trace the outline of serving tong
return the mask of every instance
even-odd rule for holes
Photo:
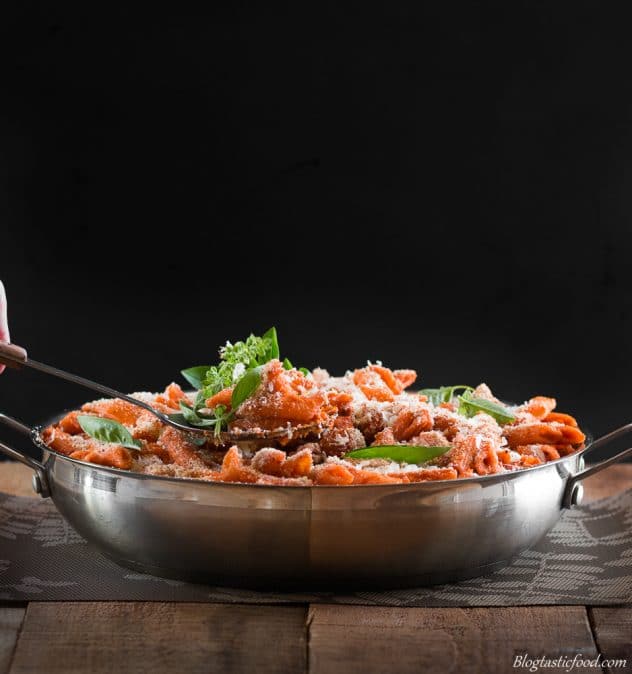
[[[129,403],[146,410],[156,417],[163,423],[190,435],[202,436],[211,444],[218,446],[236,442],[260,441],[270,439],[298,439],[319,433],[322,429],[321,424],[288,425],[271,430],[258,429],[254,430],[241,430],[237,429],[216,434],[213,428],[200,428],[180,423],[169,416],[155,409],[148,403],[101,384],[29,358],[25,349],[15,344],[0,342],[0,363],[15,369],[19,369],[24,366],[93,390],[105,396],[122,399]]]

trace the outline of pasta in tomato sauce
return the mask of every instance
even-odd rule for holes
[[[118,398],[89,402],[43,430],[42,439],[52,449],[73,459],[146,474],[213,481],[287,486],[396,484],[475,477],[525,469],[563,457],[582,448],[585,436],[572,416],[556,411],[556,399],[537,395],[520,405],[504,406],[484,383],[476,387],[447,387],[410,391],[417,378],[415,370],[392,370],[380,364],[369,364],[337,378],[320,368],[309,373],[292,367],[273,357],[257,368],[255,385],[249,395],[232,409],[237,385],[225,387],[204,400],[186,392],[173,382],[160,394],[138,393],[133,395],[160,411],[171,415],[192,407],[200,417],[226,419],[227,429],[254,433],[311,423],[316,430],[308,437],[265,439],[221,446],[210,440],[200,444],[192,436],[166,425],[149,412]],[[86,414],[121,426],[126,442],[91,436],[81,424]],[[401,459],[409,450],[421,459]]]

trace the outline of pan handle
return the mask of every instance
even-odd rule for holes
[[[0,363],[18,369],[24,366],[35,370],[82,386],[109,397],[122,399],[133,405],[145,409],[164,423],[185,432],[201,432],[200,429],[188,427],[173,420],[167,415],[155,409],[148,403],[98,383],[34,360],[28,357],[25,349],[14,344],[0,342]]]
[[[589,477],[614,464],[628,457],[632,456],[632,446],[619,453],[601,462],[591,466],[569,477],[567,481],[562,501],[562,507],[569,508],[580,503],[583,495],[583,487],[581,483],[584,479]],[[605,445],[611,441],[632,431],[632,423],[629,423],[609,433],[594,441],[589,448],[588,452]]]
[[[36,493],[45,498],[50,496],[50,490],[45,467],[41,462],[18,450],[12,448],[0,441],[0,452],[12,459],[18,461],[32,469],[34,473],[32,481],[33,488]],[[32,433],[32,429],[19,421],[7,415],[0,413],[0,422],[12,428],[28,435]]]
[[[27,353],[25,349],[17,345],[6,342],[0,342],[0,356],[3,355],[8,359],[2,361],[6,366],[18,369],[21,365],[27,361]]]

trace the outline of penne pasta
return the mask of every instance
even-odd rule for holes
[[[586,438],[573,416],[555,410],[557,401],[553,397],[535,396],[518,406],[505,406],[487,386],[450,386],[411,392],[405,390],[416,381],[417,372],[406,369],[391,370],[380,363],[349,371],[342,377],[332,377],[324,370],[305,371],[273,356],[261,364],[256,360],[265,351],[255,339],[256,351],[248,352],[248,344],[227,345],[220,353],[247,353],[250,361],[224,378],[222,368],[191,368],[191,372],[205,373],[206,381],[195,395],[187,394],[174,382],[159,394],[134,394],[165,414],[179,413],[182,402],[190,409],[193,424],[198,413],[216,419],[222,430],[250,430],[253,442],[217,447],[212,440],[193,441],[190,435],[165,424],[154,415],[123,400],[108,399],[89,402],[42,431],[42,440],[53,450],[80,461],[148,474],[214,481],[281,486],[340,486],[405,484],[483,476],[520,470],[560,459],[581,449]],[[266,441],[265,430],[305,425],[314,426],[313,436],[294,435]],[[107,433],[98,434],[99,420],[109,428]],[[81,415],[98,418],[86,420]]]

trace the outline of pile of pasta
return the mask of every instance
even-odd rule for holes
[[[512,420],[505,424],[483,411],[468,417],[460,413],[456,399],[434,404],[425,394],[405,391],[417,380],[414,370],[391,370],[377,363],[334,377],[321,368],[308,373],[286,368],[276,359],[263,366],[261,385],[233,413],[228,429],[253,433],[314,423],[316,429],[311,437],[293,438],[291,433],[274,441],[252,441],[218,447],[211,439],[200,446],[191,435],[164,424],[148,411],[120,399],[107,399],[90,402],[43,430],[42,439],[51,449],[77,460],[146,474],[213,481],[289,486],[393,484],[474,477],[524,469],[563,457],[582,448],[585,438],[574,417],[555,411],[556,401],[549,397],[537,396],[520,405],[508,407]],[[422,464],[407,464],[386,458],[354,459],[347,454],[364,447],[404,445],[447,448],[442,454]],[[95,439],[85,433],[77,418],[80,413],[114,420],[125,427],[138,444],[137,449]],[[193,397],[172,382],[162,394],[138,393],[133,395],[163,413],[178,413],[182,401],[191,405]],[[206,400],[206,412],[212,412],[217,405],[230,406],[230,388]],[[499,403],[487,385],[481,384],[472,392],[476,399]]]

